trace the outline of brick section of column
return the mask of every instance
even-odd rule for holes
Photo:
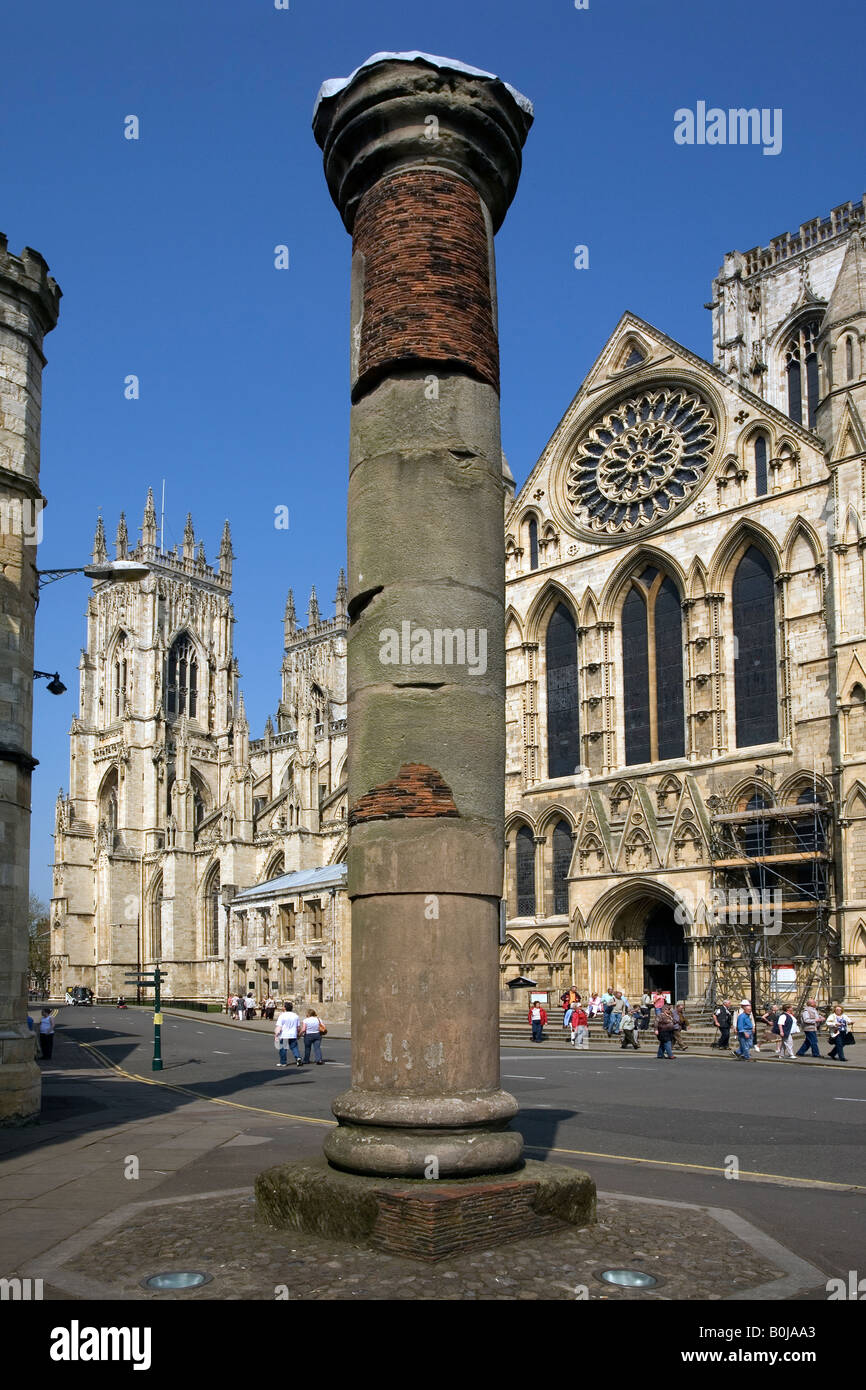
[[[438,771],[421,764],[403,764],[396,778],[369,791],[351,807],[348,820],[350,826],[369,821],[409,817],[414,818],[460,817],[451,790]]]
[[[354,229],[354,250],[365,257],[363,314],[355,398],[372,388],[383,375],[401,365],[436,365],[470,374],[499,390],[499,358],[492,303],[487,229],[478,193],[462,179],[438,169],[420,168],[401,171],[379,181],[361,200]]]

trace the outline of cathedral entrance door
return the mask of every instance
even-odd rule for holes
[[[688,948],[685,941],[683,927],[675,921],[673,908],[665,904],[658,904],[651,909],[646,919],[644,949],[644,987],[647,992],[657,989],[670,992],[672,1000],[676,998],[677,966],[686,966],[688,962]]]

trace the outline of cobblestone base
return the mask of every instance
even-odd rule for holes
[[[747,1298],[785,1275],[784,1250],[776,1262],[759,1254],[748,1238],[732,1232],[708,1211],[674,1204],[641,1202],[620,1196],[600,1198],[598,1223],[582,1228],[564,1228],[559,1234],[528,1238],[428,1265],[352,1244],[270,1230],[254,1223],[254,1197],[250,1194],[146,1204],[118,1221],[114,1229],[94,1236],[94,1246],[57,1265],[49,1275],[54,1290],[85,1298],[301,1301],[320,1300],[642,1301]],[[153,1273],[192,1268],[213,1276],[211,1284],[184,1294],[156,1294],[140,1287],[140,1281]],[[607,1286],[599,1277],[601,1269],[622,1267],[647,1271],[660,1280],[655,1288],[644,1291]],[[793,1290],[780,1290],[778,1297],[790,1297]]]

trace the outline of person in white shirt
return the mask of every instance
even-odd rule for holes
[[[316,1065],[323,1064],[321,1052],[321,1021],[314,1009],[308,1009],[306,1018],[304,1022],[304,1064],[310,1063],[311,1048],[314,1051]]]
[[[54,1036],[54,1023],[50,1008],[42,1008],[38,1029],[40,1048],[40,1060],[48,1060],[52,1059]]]
[[[827,1018],[829,1037],[832,1045],[827,1057],[843,1062],[847,1060],[844,1054],[844,1047],[848,1033],[852,1031],[851,1021],[845,1013],[840,1005],[835,1005],[832,1011]]]
[[[303,1065],[300,1056],[298,1044],[298,1037],[301,1020],[299,1015],[294,1011],[292,1002],[285,1002],[282,1011],[278,1016],[275,1023],[275,1036],[279,1049],[279,1058],[278,1067],[285,1067],[287,1063],[287,1047],[292,1053],[299,1068]]]

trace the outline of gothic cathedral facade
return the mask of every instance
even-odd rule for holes
[[[708,362],[629,312],[622,317],[518,495],[505,463],[507,824],[502,998],[515,975],[530,977],[540,990],[662,987],[697,1002],[748,991],[751,971],[763,998],[816,996],[866,1011],[866,198],[745,253],[728,254],[712,287],[713,361]],[[291,595],[285,615],[281,703],[260,739],[250,741],[232,646],[231,540],[226,526],[216,570],[209,567],[188,523],[181,554],[160,549],[151,497],[134,552],[121,521],[116,553],[144,560],[151,573],[135,585],[94,584],[71,747],[70,793],[58,799],[53,932],[54,988],[74,981],[110,998],[130,965],[165,964],[171,997],[214,1001],[242,983],[324,1002],[338,1015],[349,1007],[349,917],[345,891],[346,593],[341,575],[334,619],[322,619],[313,594],[306,629],[297,629]],[[106,555],[100,522],[94,556]]]

